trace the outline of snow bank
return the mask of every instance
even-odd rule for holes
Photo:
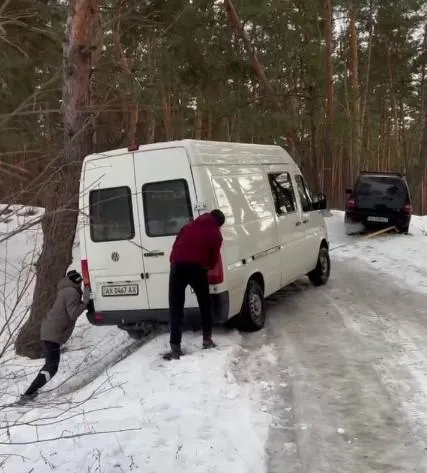
[[[28,457],[27,461],[18,457],[9,458],[7,471],[11,473],[26,472],[32,468],[33,473],[46,473],[46,458],[51,469],[60,472],[94,471],[105,472],[134,470],[160,472],[172,470],[177,473],[217,472],[256,473],[264,471],[264,446],[270,418],[261,412],[255,388],[245,388],[236,383],[230,366],[237,356],[238,334],[217,336],[220,346],[219,350],[200,352],[200,338],[192,334],[186,336],[186,347],[194,352],[176,362],[163,362],[158,354],[167,347],[167,336],[161,336],[145,346],[74,395],[71,400],[75,405],[83,399],[90,398],[99,386],[101,391],[83,405],[86,414],[62,423],[38,428],[37,436],[34,428],[26,427],[12,429],[10,440],[14,442],[51,438],[88,432],[116,432],[26,446],[7,447],[7,452]],[[25,420],[47,415],[45,409],[32,410]],[[53,392],[49,409],[50,416],[65,405],[56,407]],[[68,416],[80,409],[72,408]]]
[[[412,216],[409,235],[402,235],[393,233],[371,237],[361,236],[349,236],[345,234],[344,221],[344,211],[332,211],[332,216],[326,219],[331,245],[331,258],[346,259],[352,259],[352,263],[381,275],[385,278],[392,277],[406,287],[427,293],[427,271],[426,267],[427,257],[427,216]]]

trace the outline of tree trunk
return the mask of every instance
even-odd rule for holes
[[[72,247],[74,242],[78,211],[79,180],[83,158],[91,152],[92,142],[91,118],[88,112],[90,101],[92,66],[92,55],[97,43],[100,26],[98,7],[98,0],[69,0],[68,15],[66,30],[66,38],[63,49],[63,96],[64,118],[64,149],[53,164],[53,172],[46,184],[50,197],[47,201],[42,226],[44,239],[41,253],[37,265],[38,270],[30,316],[19,333],[14,347],[18,355],[36,358],[40,356],[40,329],[41,321],[55,300],[57,283],[63,276],[72,260]]]
[[[252,44],[249,36],[242,23],[232,0],[224,0],[224,6],[227,13],[229,22],[233,27],[237,36],[241,38],[252,68],[259,82],[266,92],[270,107],[276,112],[280,113],[281,117],[286,117],[290,123],[292,123],[292,119],[286,111],[278,97],[276,92],[268,79],[263,66],[259,59],[255,49]],[[297,150],[298,141],[295,127],[291,126],[285,133],[289,146],[293,150],[295,155],[298,151]]]
[[[368,51],[367,56],[367,60],[364,85],[365,88],[364,93],[363,103],[361,105],[360,128],[360,137],[362,143],[365,135],[366,115],[370,86],[371,68],[372,47],[374,36],[375,21],[373,17],[374,11],[373,0],[371,0],[369,9],[370,13],[369,28]],[[361,170],[366,167],[368,163],[368,158],[367,153],[362,153],[360,161]],[[364,148],[369,150],[369,147]]]
[[[129,60],[125,53],[121,40],[121,21],[123,9],[125,8],[125,4],[124,0],[117,0],[115,4],[116,17],[115,26],[115,37],[116,57],[120,72],[126,78],[127,90],[129,92],[122,94],[123,105],[126,109],[129,115],[128,136],[128,144],[133,145],[139,144],[137,136],[137,129],[139,121],[138,86],[138,84],[133,72],[133,65]]]
[[[333,17],[332,4],[331,0],[324,0],[324,7],[325,33],[325,49],[327,69],[327,97],[326,120],[324,143],[323,176],[323,189],[325,193],[330,193],[331,204],[335,204],[335,197],[333,194],[333,158],[332,139],[334,104],[334,91],[332,55],[333,51]]]
[[[350,13],[349,34],[350,56],[350,69],[352,98],[352,120],[351,127],[352,131],[351,150],[352,148],[351,158],[353,169],[353,176],[357,175],[360,170],[361,162],[361,138],[360,133],[361,129],[360,110],[360,105],[361,101],[358,68],[358,40],[354,7],[352,5]]]

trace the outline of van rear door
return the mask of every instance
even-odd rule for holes
[[[136,187],[138,198],[139,213],[141,217],[141,240],[144,247],[144,260],[149,308],[153,310],[158,309],[164,309],[168,307],[168,293],[170,264],[169,260],[172,247],[176,237],[180,230],[193,216],[193,207],[197,200],[195,187],[188,157],[186,151],[183,147],[176,147],[136,152],[134,156],[136,181]],[[186,307],[197,307],[197,301],[194,294],[187,287],[186,302]]]
[[[89,209],[89,230],[85,232],[86,253],[90,280],[96,311],[137,310],[148,308],[147,291],[145,282],[139,220],[132,152],[121,155],[111,156],[86,162],[83,175],[86,200],[85,207]]]

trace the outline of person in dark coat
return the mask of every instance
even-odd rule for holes
[[[90,294],[90,290],[86,287],[83,293],[81,287],[82,277],[76,270],[71,270],[67,274],[59,283],[57,287],[57,296],[55,302],[42,321],[40,335],[43,354],[45,358],[45,363],[31,385],[21,397],[22,402],[34,398],[37,394],[39,389],[45,385],[57,372],[60,360],[60,347],[68,341],[74,329],[77,319],[86,309],[89,302]]]
[[[212,348],[216,346],[212,339],[212,322],[211,303],[209,291],[208,270],[215,268],[220,258],[220,250],[222,243],[222,237],[220,229],[225,220],[224,213],[216,209],[208,213],[202,215],[186,224],[181,230],[175,240],[170,257],[169,300],[170,334],[170,351],[163,356],[165,360],[179,359],[182,354],[181,347],[185,299],[185,292],[188,285],[194,290],[199,304],[203,335],[203,349]]]

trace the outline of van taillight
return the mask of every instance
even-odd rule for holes
[[[91,288],[91,286],[89,274],[88,261],[86,260],[81,260],[81,265],[83,282],[85,287]]]
[[[350,198],[350,200],[349,198],[346,205],[348,209],[354,209],[356,206],[356,202],[354,198]]]
[[[412,212],[412,205],[407,203],[403,206],[402,211],[406,214],[411,214]]]
[[[210,285],[216,285],[221,283],[224,281],[224,277],[223,266],[221,255],[220,254],[217,265],[211,270],[209,270],[208,275],[208,280]]]

